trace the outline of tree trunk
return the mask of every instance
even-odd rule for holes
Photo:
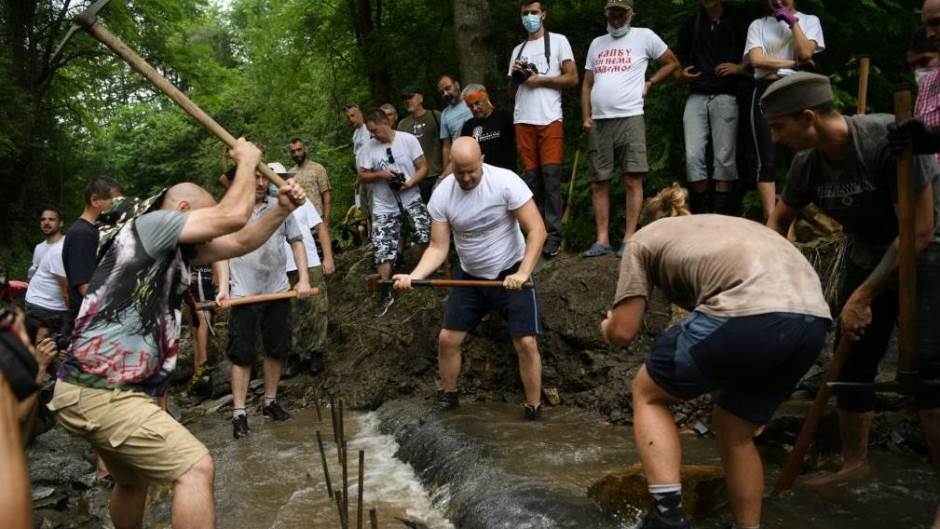
[[[488,0],[452,0],[456,45],[462,84],[466,85],[470,83],[485,83],[487,73],[490,63],[491,55],[488,42],[490,34],[489,25],[491,21]]]
[[[375,21],[373,17],[373,8],[371,0],[347,0],[354,15],[354,27],[359,47],[362,51],[370,86],[370,91],[374,101],[390,101],[391,93],[388,69],[386,65],[382,51],[383,41],[381,37],[381,1],[379,1]]]

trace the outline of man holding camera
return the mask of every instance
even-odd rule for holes
[[[618,166],[624,174],[626,196],[626,222],[624,240],[629,239],[636,230],[643,203],[643,179],[649,170],[646,153],[646,137],[644,113],[644,100],[651,88],[671,75],[679,62],[663,40],[650,29],[630,27],[634,14],[632,0],[609,0],[605,6],[608,34],[594,39],[588,51],[582,93],[583,125],[589,136],[588,158],[591,171],[592,199],[597,232],[596,241],[583,257],[596,257],[611,253],[608,231],[610,207],[609,198],[610,180]],[[647,64],[655,59],[661,66],[650,79],[646,79]],[[617,251],[617,256],[622,255],[623,245]]]
[[[374,262],[383,281],[389,279],[393,262],[397,260],[402,224],[406,215],[414,222],[413,240],[420,256],[430,240],[430,218],[420,195],[418,185],[427,175],[428,165],[418,139],[407,132],[395,131],[391,126],[386,115],[379,109],[368,111],[365,118],[366,124],[373,139],[362,148],[357,161],[360,182],[373,185],[372,220],[373,229],[371,237],[374,248]],[[392,293],[387,293],[381,301],[380,315],[384,315],[393,301]]]
[[[517,151],[523,166],[523,179],[532,191],[548,230],[548,237],[543,250],[543,256],[553,257],[559,253],[561,242],[561,218],[563,213],[561,187],[564,155],[562,89],[576,87],[579,79],[572,49],[566,37],[560,34],[547,32],[543,26],[547,13],[547,1],[520,0],[521,21],[528,34],[528,39],[513,49],[509,71],[512,82],[512,93],[515,98],[514,119]]]

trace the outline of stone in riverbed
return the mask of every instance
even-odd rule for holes
[[[610,474],[598,481],[588,489],[588,497],[609,514],[631,515],[637,508],[644,509],[651,503],[646,479],[643,473],[641,465],[635,465],[625,470]],[[721,467],[697,465],[683,465],[681,469],[683,493],[682,501],[684,510],[693,517],[702,516],[716,511],[727,503],[727,495],[724,474]]]

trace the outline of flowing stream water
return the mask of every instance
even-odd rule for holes
[[[289,529],[340,528],[336,504],[328,497],[315,432],[322,432],[333,488],[341,488],[342,478],[327,408],[320,423],[313,409],[299,410],[287,423],[273,423],[251,415],[252,434],[246,439],[233,441],[230,422],[220,414],[197,418],[188,428],[211,449],[216,465],[216,496],[219,529]],[[463,461],[455,454],[453,473],[470,473],[489,480],[506,478],[551,496],[551,502],[563,509],[569,500],[581,510],[587,488],[606,474],[638,462],[629,428],[607,425],[591,414],[571,408],[550,409],[541,423],[522,422],[520,407],[501,404],[467,404],[437,421],[480,451],[467,453],[471,460]],[[937,500],[936,479],[925,460],[913,454],[873,453],[875,471],[870,481],[820,492],[798,488],[794,495],[765,501],[764,528],[879,529],[891,527],[927,529]],[[409,458],[393,435],[383,434],[382,410],[377,414],[346,413],[344,427],[348,445],[348,466],[350,527],[356,528],[358,450],[365,451],[364,527],[369,528],[368,508],[376,507],[381,528],[405,528],[400,518],[416,521],[431,529],[455,529],[450,520],[468,519],[455,507],[467,499],[455,496],[470,490],[446,483],[447,471],[431,480],[430,470],[417,463],[418,471],[396,457]],[[720,465],[714,440],[683,436],[685,463]],[[491,513],[478,512],[474,522],[457,527],[522,527],[492,521],[501,512],[526,512],[506,504],[515,501],[511,494],[496,500]],[[148,527],[169,528],[168,490],[162,489],[151,502]],[[727,512],[694,522],[697,529],[717,529],[729,526]],[[623,529],[634,528],[642,505],[634,515],[602,526]],[[569,527],[547,519],[530,527]],[[776,476],[772,466],[767,479],[768,489]],[[491,482],[482,486],[498,492],[500,484]],[[419,443],[435,443],[437,439],[411,439]],[[432,420],[431,410],[416,412]],[[475,505],[475,511],[487,511],[487,506]]]

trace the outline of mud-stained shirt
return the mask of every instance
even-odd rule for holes
[[[232,298],[239,298],[248,296],[288,291],[289,284],[286,272],[287,262],[284,241],[291,243],[303,240],[299,225],[293,216],[288,216],[266,242],[252,252],[229,260],[230,274],[230,293]],[[253,210],[249,223],[257,221],[270,209],[276,206],[276,200],[268,199]]]
[[[819,277],[804,256],[786,239],[763,225],[743,219],[719,215],[696,215],[662,219],[643,228],[628,241],[621,264],[619,281],[614,305],[630,297],[648,297],[654,286],[660,288],[669,300],[686,310],[693,310],[717,317],[742,317],[779,312],[809,315],[831,319],[830,311],[823,294]]]
[[[301,166],[295,165],[288,171],[295,174],[294,179],[306,193],[308,200],[312,203],[318,214],[323,215],[323,199],[322,194],[331,190],[331,185],[326,170],[322,165],[311,160],[307,159]]]

